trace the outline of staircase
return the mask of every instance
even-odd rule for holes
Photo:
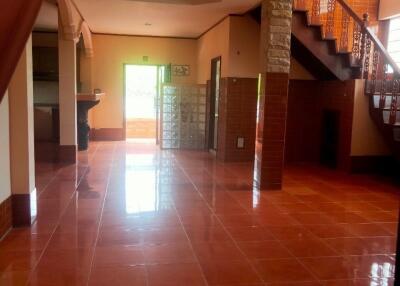
[[[310,70],[315,72],[317,78],[321,77],[340,80],[365,79],[365,95],[370,98],[370,114],[394,152],[396,156],[400,159],[400,70],[376,35],[368,25],[368,15],[364,14],[361,19],[345,0],[328,0],[325,8],[321,9],[322,0],[293,0],[292,36],[292,55],[302,64],[308,66],[313,65]]]
[[[0,103],[2,99],[24,48],[28,38],[32,31],[33,26],[42,3],[42,0],[14,0],[10,1],[3,1],[0,20],[0,99]]]

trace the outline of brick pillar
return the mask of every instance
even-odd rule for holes
[[[260,91],[258,105],[258,117],[256,147],[255,170],[255,180],[257,187],[261,190],[272,190],[281,189],[284,158],[287,107],[290,63],[290,46],[291,32],[292,0],[263,0],[262,5],[261,44],[261,64]]]

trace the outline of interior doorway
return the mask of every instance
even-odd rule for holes
[[[159,110],[158,106],[159,92],[159,66],[153,65],[124,65],[125,83],[125,128],[127,140],[137,140],[150,141],[156,143],[158,135],[158,122]]]
[[[219,105],[220,84],[221,74],[221,57],[218,57],[211,60],[211,81],[210,104],[210,114],[209,123],[208,146],[209,150],[213,151],[217,151],[218,141],[218,121],[219,111],[218,113]]]
[[[322,127],[321,150],[321,154],[320,156],[321,164],[331,168],[336,168],[338,163],[339,138],[340,122],[340,112],[332,110],[324,110],[322,120]]]

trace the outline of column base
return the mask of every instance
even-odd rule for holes
[[[7,234],[8,232],[12,227],[12,201],[11,196],[1,203],[0,204],[0,241],[3,236]]]
[[[32,225],[36,218],[37,212],[37,204],[36,189],[29,194],[13,194],[11,198],[12,212],[12,221],[13,227],[28,227]]]
[[[73,164],[75,164],[77,161],[77,146],[75,145],[60,145],[58,149],[58,161],[62,163]]]
[[[255,182],[255,187],[260,191],[278,191],[282,190],[282,184],[280,183],[270,183],[268,182],[264,183],[260,183],[256,181]]]

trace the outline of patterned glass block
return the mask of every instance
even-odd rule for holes
[[[206,99],[206,89],[204,85],[173,85],[169,84],[163,86],[161,102],[162,134],[161,142],[164,149],[203,149],[205,141]]]

